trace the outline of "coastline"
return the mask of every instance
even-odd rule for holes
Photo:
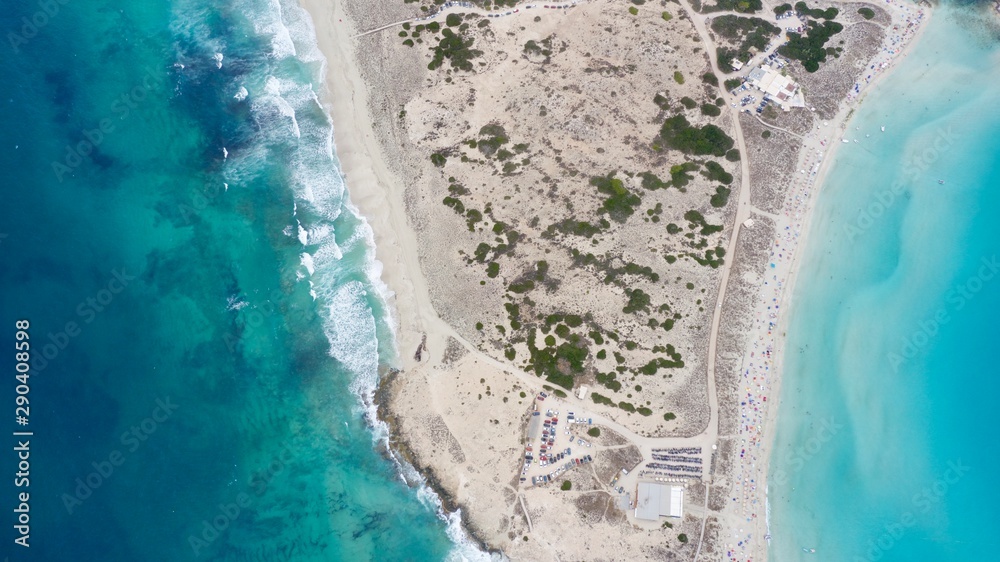
[[[388,308],[397,315],[391,320],[396,329],[398,357],[392,369],[406,372],[426,362],[439,363],[450,339],[458,334],[440,317],[432,304],[427,280],[419,263],[416,233],[408,220],[403,163],[387,161],[376,126],[392,128],[391,120],[384,117],[377,124],[371,109],[371,82],[367,81],[357,61],[359,44],[352,36],[360,31],[344,7],[312,0],[299,0],[313,18],[317,42],[326,59],[325,90],[320,96],[333,121],[336,149],[352,201],[374,230],[376,259],[383,264],[382,279],[390,290]],[[426,463],[422,463],[406,444],[403,431],[385,405],[397,374],[391,374],[380,381],[375,400],[379,416],[390,428],[389,444],[392,450],[423,475],[429,487],[437,493],[445,511],[460,511],[464,528],[483,549],[496,548],[469,523],[467,510],[458,510],[459,501]],[[807,180],[808,199],[793,220],[800,230],[790,261],[782,265],[784,283],[781,291],[779,308],[790,311],[798,269],[801,265],[800,253],[807,235],[814,207],[839,147],[829,145],[816,173]],[[822,135],[838,144],[854,111],[867,96],[910,52],[925,27],[930,10],[923,6],[925,16],[921,26],[886,68],[880,70],[857,97],[846,97],[822,134],[813,130],[810,134]],[[765,415],[762,433],[766,436],[761,446],[764,460],[751,469],[758,477],[757,482],[767,481],[779,407],[773,403]],[[790,314],[780,314],[774,341],[775,356],[771,373],[777,373],[767,393],[780,398],[782,358]],[[792,186],[786,194],[785,217],[793,217],[796,189]],[[756,539],[753,543],[753,558],[766,559],[766,544]],[[799,170],[812,149],[804,144],[798,152]],[[764,518],[759,518],[754,525],[754,538],[764,535]],[[412,355],[405,350],[425,350],[434,357]],[[751,494],[767,501],[762,487]],[[732,509],[727,507],[719,517],[725,519]],[[750,304],[754,311],[760,302]],[[775,236],[781,234],[776,224]]]
[[[391,322],[396,326],[397,349],[416,349],[419,345],[418,335],[442,326],[428,319],[437,319],[418,260],[415,233],[407,222],[404,195],[398,187],[405,185],[387,163],[379,143],[370,109],[368,86],[355,61],[357,44],[351,37],[357,32],[354,22],[342,5],[314,0],[300,0],[300,5],[312,16],[318,45],[326,60],[325,90],[320,96],[333,122],[336,156],[340,163],[352,202],[371,226],[374,233],[376,258],[383,266],[381,277],[390,290],[388,308],[398,314]],[[395,367],[405,369],[418,362],[413,358],[400,353]]]
[[[317,43],[325,58],[324,81],[325,90],[318,95],[333,122],[335,154],[339,162],[352,203],[373,230],[375,260],[381,264],[381,280],[388,289],[386,306],[395,339],[396,356],[392,364],[380,366],[379,378],[371,400],[377,418],[369,423],[383,422],[387,431],[384,454],[395,462],[401,462],[417,473],[422,481],[415,482],[404,474],[403,478],[409,486],[424,485],[436,495],[444,517],[457,516],[468,539],[485,553],[496,553],[484,537],[478,535],[454,496],[442,483],[431,467],[422,462],[402,436],[400,425],[388,406],[394,381],[402,372],[420,363],[421,358],[398,352],[402,349],[423,349],[428,338],[439,340],[441,349],[449,331],[434,310],[417,257],[416,236],[407,221],[404,194],[396,187],[405,185],[387,163],[373,125],[369,101],[369,88],[356,62],[357,43],[351,37],[360,31],[342,5],[314,0],[299,0],[300,6],[312,16]]]
[[[767,515],[764,521],[758,521],[755,535],[764,536],[770,532],[770,507],[767,496],[767,486],[770,476],[776,429],[781,405],[784,360],[790,319],[794,311],[794,300],[795,288],[803,262],[802,256],[807,247],[815,208],[842,144],[840,140],[847,131],[848,125],[856,110],[872,92],[876,90],[883,81],[895,71],[900,62],[910,55],[922,36],[933,13],[933,9],[923,4],[917,4],[924,11],[919,28],[906,41],[904,48],[891,58],[889,65],[876,74],[859,95],[844,100],[836,116],[830,122],[832,132],[823,136],[830,140],[828,149],[816,173],[807,205],[801,216],[801,233],[797,239],[788,267],[788,271],[779,302],[779,309],[788,312],[780,315],[774,340],[774,358],[771,369],[777,374],[769,390],[771,395],[779,398],[768,409],[764,422],[763,434],[767,436],[763,444],[764,460],[757,473],[762,476],[765,486],[762,493]],[[768,551],[767,544],[758,542],[752,557],[767,560]],[[807,150],[804,146],[800,152],[800,159]]]

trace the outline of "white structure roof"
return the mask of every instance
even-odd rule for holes
[[[768,65],[764,64],[750,73],[748,77],[752,84],[760,90],[781,102],[785,102],[791,99],[798,88],[798,85],[787,77],[782,75]]]
[[[683,514],[683,486],[671,486],[650,482],[641,482],[638,484],[635,517],[638,519],[654,521],[663,516],[680,518]]]

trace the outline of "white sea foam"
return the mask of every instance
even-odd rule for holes
[[[374,235],[368,222],[349,201],[336,156],[332,123],[315,90],[326,70],[326,62],[316,44],[313,23],[307,12],[293,1],[269,0],[273,10],[245,10],[257,32],[271,41],[270,59],[277,61],[263,72],[235,77],[229,87],[237,91],[236,100],[250,99],[250,110],[258,127],[254,138],[227,158],[224,178],[235,185],[258,178],[275,157],[287,163],[289,185],[293,195],[295,223],[284,231],[310,250],[299,255],[302,267],[297,277],[309,283],[310,294],[320,308],[331,355],[353,375],[349,390],[358,397],[356,411],[372,429],[373,443],[388,449],[388,427],[378,419],[373,401],[382,354],[395,357],[395,319],[375,316],[374,303],[388,316],[393,295],[381,278],[384,264],[375,259]],[[445,513],[440,500],[411,466],[397,460],[403,479],[418,488],[418,497],[447,524],[447,534],[455,545],[447,559],[454,561],[484,561],[494,559],[476,547],[462,528],[460,513]],[[292,56],[306,66],[276,63]],[[301,70],[311,73],[311,82],[302,82]]]
[[[305,267],[308,272],[310,276],[315,273],[315,267],[313,259],[311,255],[307,252],[303,252],[300,257],[301,264]]]
[[[227,310],[232,311],[236,311],[240,310],[249,304],[247,301],[242,298],[242,295],[232,295],[227,298]]]

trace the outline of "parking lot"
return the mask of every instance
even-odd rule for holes
[[[592,424],[592,419],[584,417],[584,413],[565,410],[561,412],[562,405],[553,397],[542,391],[535,398],[532,414],[528,422],[520,480],[522,486],[543,486],[551,483],[561,474],[570,469],[590,463],[594,460],[590,454],[592,445],[585,433]]]

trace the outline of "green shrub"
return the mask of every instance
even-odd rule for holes
[[[601,212],[607,213],[612,220],[621,223],[625,222],[634,212],[634,208],[641,203],[641,199],[626,188],[622,180],[614,177],[613,172],[606,177],[591,177],[590,184],[598,188],[599,192],[609,196],[602,205]]]
[[[530,291],[534,289],[534,282],[529,279],[520,282],[516,281],[510,284],[508,287],[509,290],[514,293],[521,294]]]
[[[669,21],[672,19],[672,15],[668,12],[667,11],[663,11],[661,15],[661,16],[664,21]]]
[[[685,108],[690,109],[697,107],[698,103],[690,97],[685,96],[680,100],[682,104]]]
[[[706,125],[700,128],[692,126],[682,114],[666,119],[661,129],[660,138],[666,147],[690,154],[723,156],[733,147],[734,141],[720,128],[712,124]]]
[[[743,13],[754,13],[762,9],[762,0],[718,0],[716,6],[705,6],[701,11],[705,13],[717,11],[735,11]]]
[[[709,161],[705,163],[706,169],[702,174],[710,181],[718,181],[727,185],[733,182],[733,176],[724,170],[721,165],[714,161]]]
[[[685,81],[683,75],[680,71],[675,71],[673,75],[674,80],[679,84],[684,84]]]
[[[742,84],[743,80],[740,78],[733,78],[725,80],[724,86],[728,92],[737,88]]]
[[[499,264],[495,262],[490,262],[487,267],[487,276],[490,278],[495,278],[499,275],[500,268]]]
[[[686,543],[688,542],[688,538],[685,533],[684,535],[683,533],[678,535],[678,540],[682,543]]]
[[[873,19],[876,15],[874,11],[867,7],[863,7],[858,10],[858,14],[860,14],[864,19],[869,20]]]
[[[447,161],[446,157],[443,153],[437,152],[431,155],[430,159],[433,164],[438,167],[443,167]]]
[[[589,238],[603,231],[601,225],[594,225],[585,221],[575,221],[571,219],[564,219],[563,221],[549,226],[546,231],[549,235],[558,232],[565,234],[572,234]]]
[[[800,1],[795,4],[795,10],[800,13],[806,16],[819,19],[833,20],[838,15],[839,11],[835,8],[832,7],[825,10],[819,9],[810,9],[804,1]]]
[[[636,409],[638,413],[644,416],[649,416],[652,414],[652,410],[646,407],[640,407]]]
[[[462,22],[462,15],[451,13],[453,14],[448,14],[446,18],[445,23],[448,27],[454,27],[459,26]]]
[[[701,113],[707,116],[714,117],[721,115],[721,109],[713,104],[702,104],[700,110],[701,108]]]
[[[702,77],[703,81],[707,84],[718,87],[719,83],[717,76],[711,72],[707,72]]]
[[[843,30],[843,26],[838,22],[830,21],[825,21],[821,24],[810,20],[807,24],[808,29],[806,35],[792,32],[788,33],[789,40],[776,51],[789,59],[799,60],[807,72],[814,72],[818,70],[820,62],[826,62],[827,50],[824,46],[831,37]]]
[[[722,186],[718,186],[714,195],[710,199],[710,204],[715,208],[724,208],[728,202],[728,199],[731,193],[731,190]]]
[[[632,6],[628,8],[629,13],[634,16],[638,14],[638,10],[636,7]]]
[[[465,211],[464,205],[461,201],[456,198],[448,196],[444,198],[442,202],[445,205],[452,208],[456,213],[464,215]],[[487,245],[487,251],[490,249]]]
[[[614,406],[614,404],[612,400],[596,392],[592,392],[591,397],[592,401],[596,403],[605,405]]]
[[[593,427],[588,430],[587,434],[591,437],[598,438],[601,434],[601,430],[597,427]]]
[[[473,66],[471,60],[479,56],[482,52],[471,48],[474,42],[473,38],[465,39],[448,28],[444,28],[442,32],[442,36],[437,46],[433,48],[434,56],[428,66],[428,70],[435,70],[440,67],[445,59],[449,60],[452,68],[467,71],[473,71]]]
[[[627,304],[623,309],[623,313],[629,314],[639,311],[648,311],[651,299],[650,295],[638,288],[636,289],[626,289],[626,294],[629,299]]]
[[[664,420],[669,422],[675,419],[676,419],[676,415],[673,413],[669,412],[664,414]]]
[[[562,484],[560,488],[563,491],[567,491],[571,490],[572,485],[571,481],[565,480]]]

